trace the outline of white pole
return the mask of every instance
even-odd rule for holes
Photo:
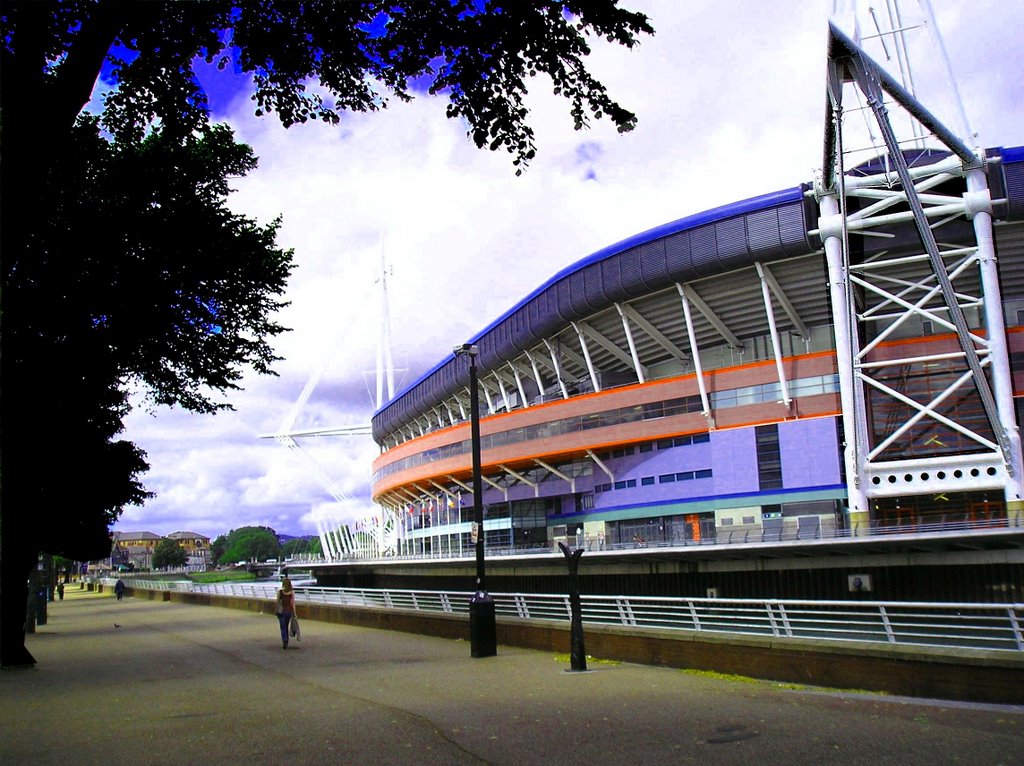
[[[685,321],[686,325],[691,356],[694,365],[697,384],[702,403],[703,413],[711,428],[715,427],[705,384],[701,362],[688,297],[682,284],[676,283],[677,290],[680,296]]]
[[[791,403],[788,391],[788,387],[784,369],[782,352],[768,283],[766,279],[763,267],[760,262],[754,262],[761,282],[762,295],[769,326],[770,334],[783,403],[788,408]]]
[[[828,266],[837,362],[840,380],[840,395],[846,444],[843,451],[845,465],[850,519],[854,524],[868,521],[870,517],[869,501],[863,489],[863,478],[857,446],[859,442],[857,399],[855,392],[856,381],[853,363],[856,340],[851,314],[853,308],[850,304],[847,286],[848,275],[844,269],[841,239],[834,231],[824,239],[824,247]],[[837,200],[830,196],[821,197],[820,206],[823,220],[835,219],[840,215]]]
[[[1012,377],[1006,340],[1005,322],[994,247],[991,208],[986,177],[982,169],[972,169],[967,172],[967,203],[969,214],[973,212],[973,224],[978,247],[979,266],[984,298],[983,306],[989,351],[989,364],[992,378],[993,392],[999,419],[1006,432],[1010,454],[1004,455],[1007,472],[1005,495],[1009,511],[1011,502],[1016,504],[1014,510],[1020,511],[1022,495],[1022,474],[1021,441],[1014,408]]]

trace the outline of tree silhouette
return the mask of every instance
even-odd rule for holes
[[[624,132],[635,125],[635,116],[612,100],[583,64],[592,37],[632,48],[640,34],[653,32],[645,16],[618,7],[617,0],[503,3],[479,0],[291,2],[278,0],[174,2],[120,0],[6,1],[0,8],[3,38],[0,68],[0,196],[0,255],[2,259],[0,405],[3,468],[0,499],[0,665],[33,664],[24,646],[25,580],[41,548],[83,561],[108,555],[110,544],[106,529],[126,504],[143,502],[144,453],[118,437],[132,387],[146,391],[153,402],[209,413],[228,405],[215,397],[236,387],[245,368],[268,373],[274,358],[269,341],[283,329],[271,320],[290,269],[290,254],[275,247],[276,223],[266,228],[229,213],[223,202],[229,178],[248,172],[256,160],[223,127],[211,126],[208,104],[193,67],[203,61],[250,75],[255,114],[273,114],[286,126],[314,119],[337,123],[345,111],[372,111],[422,92],[447,99],[449,117],[461,119],[476,146],[508,150],[520,171],[536,153],[523,96],[536,74],[566,99],[576,128],[607,115]],[[82,117],[102,73],[107,90],[99,118]]]

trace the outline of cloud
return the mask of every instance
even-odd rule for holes
[[[517,179],[509,155],[478,150],[466,138],[465,126],[445,118],[443,102],[425,97],[369,115],[346,115],[338,128],[315,123],[284,130],[271,119],[255,119],[248,99],[225,100],[224,116],[261,159],[258,170],[235,184],[232,207],[265,223],[282,216],[279,244],[294,248],[296,267],[279,321],[293,329],[277,341],[279,377],[245,377],[244,390],[229,397],[237,410],[212,417],[169,411],[131,414],[126,435],[149,453],[152,469],[144,481],[158,497],[126,512],[117,527],[163,533],[187,527],[212,537],[245,524],[265,524],[287,534],[316,533],[316,517],[356,519],[370,512],[369,475],[377,448],[367,436],[304,440],[301,445],[349,498],[339,503],[326,491],[307,459],[258,435],[276,432],[311,377],[320,381],[295,421],[296,428],[368,423],[373,407],[374,369],[381,324],[381,249],[387,259],[393,357],[406,386],[442,360],[452,345],[472,337],[561,269],[591,253],[641,231],[715,206],[810,181],[821,162],[826,20],[833,3],[685,2],[626,0],[651,16],[658,33],[631,52],[595,41],[589,67],[619,102],[639,115],[636,131],[620,136],[605,119],[575,133],[566,106],[539,77],[528,99],[539,151],[530,169]],[[968,112],[985,145],[1024,145],[1024,100],[1019,32],[1024,26],[1024,7],[1019,4],[936,2],[937,15]]]

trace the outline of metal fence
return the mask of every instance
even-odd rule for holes
[[[585,595],[581,597],[583,621],[590,624],[801,639],[828,641],[857,641],[912,646],[924,646],[972,650],[1024,651],[1024,604],[964,604],[954,603],[725,599]],[[314,587],[296,584],[297,603],[372,607],[469,615],[469,592]],[[568,621],[571,615],[568,595],[516,593],[492,594],[497,614],[525,619]],[[133,589],[174,590],[273,600],[277,583],[230,583],[202,585],[189,582],[132,579]]]
[[[851,528],[826,521],[802,527],[798,524],[770,528],[757,526],[739,529],[717,528],[710,534],[704,534],[698,539],[674,538],[618,541],[589,538],[570,538],[575,545],[589,551],[628,551],[647,548],[674,549],[717,547],[738,545],[775,547],[827,540],[859,542],[869,539],[908,535],[930,539],[1005,531],[1010,534],[1024,532],[1024,516],[967,519],[963,513],[947,513],[930,520],[896,525],[882,525],[875,522],[855,522]],[[457,544],[445,545],[442,540],[450,534],[439,528],[434,547],[429,552],[408,552],[383,555],[372,555],[365,551],[354,552],[337,559],[321,559],[325,562],[362,562],[471,559],[474,550],[468,543],[460,549]],[[508,545],[486,545],[486,557],[492,557],[559,554],[556,542],[552,540],[544,543]]]

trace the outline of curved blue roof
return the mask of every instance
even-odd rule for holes
[[[553,321],[559,325],[589,315],[613,300],[633,297],[668,285],[677,280],[689,280],[751,263],[756,258],[789,257],[816,249],[807,240],[803,209],[803,185],[746,199],[663,224],[596,251],[555,274],[500,317],[469,340],[481,348],[477,363],[484,369],[511,353],[521,353],[522,347],[514,342],[487,343],[511,319],[529,314],[528,328],[516,334],[532,348]],[[379,440],[402,421],[419,414],[468,384],[468,365],[451,354],[405,388],[373,416],[373,434]],[[617,259],[630,258],[638,262],[640,251],[654,244],[661,246],[661,272],[651,277],[641,273],[635,284],[623,284],[625,273],[617,280],[600,274],[598,290],[572,285],[568,291],[558,288]],[[643,263],[629,263],[622,271],[647,271]],[[689,241],[691,233],[702,231],[708,235]],[[647,252],[644,261],[657,261]]]
[[[816,219],[816,207],[805,198],[806,184],[723,205],[652,228],[592,253],[552,276],[470,340],[479,347],[478,365],[484,371],[521,353],[573,321],[583,319],[617,302],[641,296],[669,286],[763,262],[809,254],[820,249],[820,242],[808,238],[809,221]],[[388,434],[468,385],[468,362],[450,354],[408,386],[372,417],[373,436],[380,444]],[[1024,216],[1024,163],[1024,146],[989,151],[1001,158],[1003,172],[998,180],[1010,202],[1005,218]]]

